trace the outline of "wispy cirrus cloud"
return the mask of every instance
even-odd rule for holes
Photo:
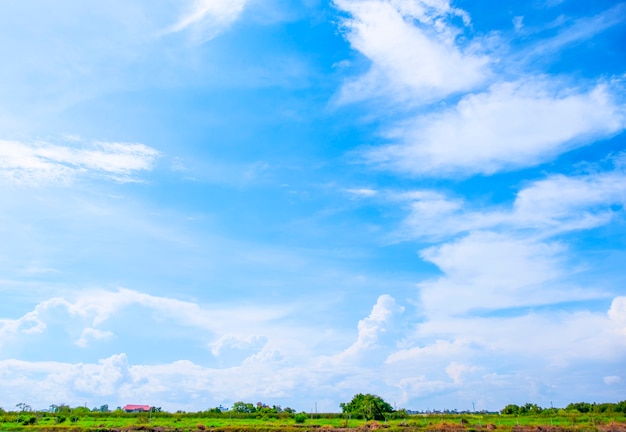
[[[536,59],[557,53],[561,50],[579,41],[588,39],[606,30],[623,22],[626,15],[626,3],[619,3],[614,6],[591,17],[585,17],[574,20],[566,21],[562,24],[559,32],[554,36],[540,41],[533,44],[527,49],[523,50],[518,53],[513,55],[513,58],[521,58],[527,61],[536,61]],[[523,29],[524,34],[540,32],[545,29]],[[563,22],[563,16],[559,19]]]
[[[198,43],[204,43],[214,38],[227,29],[239,18],[245,7],[248,0],[194,0],[190,5],[187,10],[174,25],[166,29],[165,33],[175,33],[183,31],[189,31],[193,39]]]
[[[136,176],[139,172],[151,170],[160,154],[157,150],[143,144],[133,143],[98,142],[88,145],[74,143],[62,145],[38,142],[32,144],[15,141],[0,140],[0,179],[16,184],[38,185],[60,183],[70,183],[81,176],[94,177],[104,177],[119,182],[127,182],[140,181]]]
[[[513,202],[509,205],[488,206],[482,205],[478,207],[460,198],[451,196],[435,191],[424,190],[401,194],[392,198],[409,201],[410,211],[397,234],[398,239],[418,239],[439,240],[478,230],[488,230],[531,233],[535,238],[547,238],[565,232],[588,229],[604,225],[623,212],[626,201],[626,174],[618,156],[615,169],[572,176],[557,174],[530,183],[518,191]]]

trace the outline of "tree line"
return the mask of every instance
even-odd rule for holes
[[[522,405],[510,404],[506,406],[499,412],[504,415],[532,415],[556,413],[567,412],[572,412],[585,414],[588,413],[594,413],[598,414],[605,413],[626,413],[626,400],[615,403],[592,403],[582,402],[570,403],[564,408],[553,408],[555,407],[545,408],[541,407],[536,404],[528,403]]]
[[[175,414],[184,416],[205,417],[214,417],[227,416],[244,418],[249,417],[272,417],[281,418],[292,417],[302,423],[307,415],[303,412],[299,414],[293,409],[289,407],[283,408],[279,405],[270,405],[260,402],[254,404],[249,402],[237,401],[229,408],[221,406],[211,408],[198,412],[190,412],[178,411],[174,413],[165,412],[159,407],[151,407],[150,414],[156,416],[167,416]],[[355,419],[376,420],[384,420],[398,418],[406,418],[410,413],[403,409],[397,410],[381,397],[373,394],[358,393],[348,402],[340,403],[342,415]],[[527,403],[523,405],[507,404],[499,413],[503,415],[543,415],[569,413],[596,414],[626,413],[626,400],[615,403],[592,403],[582,402],[570,403],[564,408],[545,408],[533,403]],[[98,417],[107,415],[120,416],[134,415],[125,411],[120,407],[110,411],[108,403],[92,409],[82,406],[72,408],[66,404],[53,404],[46,410],[34,411],[30,405],[23,402],[16,404],[16,411],[7,411],[0,407],[0,415],[13,414],[25,419],[24,421],[32,421],[30,414],[37,412],[54,414],[62,423],[66,420],[74,421],[87,415]],[[340,414],[315,414],[319,417],[336,416]]]

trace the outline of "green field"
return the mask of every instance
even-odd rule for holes
[[[268,431],[290,432],[307,430],[362,429],[388,429],[392,431],[466,431],[471,432],[499,430],[507,431],[524,430],[548,431],[554,429],[585,431],[626,432],[626,416],[622,413],[579,413],[560,410],[536,415],[466,414],[431,414],[391,415],[386,420],[370,421],[344,414],[306,414],[306,419],[297,424],[294,414],[285,413],[257,415],[230,413],[152,413],[94,412],[87,414],[68,416],[45,412],[10,412],[0,415],[0,431],[39,431],[96,432],[141,430],[162,432],[171,431],[201,431],[205,430],[238,432],[251,431],[259,432]]]

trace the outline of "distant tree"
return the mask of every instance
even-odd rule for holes
[[[23,402],[19,402],[21,403],[16,404],[16,409],[17,407],[20,411],[21,412],[28,412],[32,410],[32,407],[29,405]]]
[[[205,411],[208,413],[213,414],[220,414],[222,411],[223,410],[219,407],[213,407],[215,408],[211,408]]]
[[[590,403],[582,402],[578,402],[576,403],[571,403],[566,407],[566,411],[576,411],[580,413],[588,413],[592,410],[592,406]]]
[[[283,409],[283,411],[289,414],[294,414],[296,412],[293,408],[287,407]]]
[[[385,413],[391,413],[394,411],[392,406],[377,395],[358,393],[360,394],[355,395],[349,403],[341,403],[342,412],[347,413],[361,414],[366,420],[370,420],[374,419],[379,420],[385,420]]]
[[[91,411],[87,408],[83,406],[79,406],[72,409],[72,414],[77,417],[82,417],[89,414],[90,412]]]
[[[104,404],[100,406],[99,411],[102,412],[110,412],[109,409],[109,408],[108,404]]]
[[[251,403],[247,403],[240,401],[233,403],[232,411],[239,413],[253,413],[256,411],[256,407]]]
[[[509,404],[504,407],[500,412],[505,415],[516,415],[520,413],[520,408],[518,405],[514,404]]]
[[[520,414],[528,413],[529,414],[537,414],[541,413],[543,409],[536,404],[528,403],[527,403],[522,407],[520,407]]]
[[[59,405],[55,405],[55,413],[60,414],[68,415],[71,411],[71,408],[66,404],[57,404]]]

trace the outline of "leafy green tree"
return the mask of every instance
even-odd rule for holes
[[[219,407],[215,407],[206,410],[206,413],[211,414],[220,414],[222,413],[222,409]]]
[[[592,405],[589,403],[583,402],[579,402],[577,403],[573,403],[569,404],[566,408],[567,411],[576,411],[580,413],[589,413],[592,409]]]
[[[253,413],[256,411],[256,407],[251,403],[247,403],[240,401],[233,403],[232,411],[238,413]]]
[[[83,406],[80,406],[72,409],[72,414],[75,416],[79,417],[83,417],[91,413],[90,409]]]
[[[509,404],[504,407],[500,412],[504,415],[515,415],[519,414],[520,410],[519,406],[515,404]]]
[[[358,393],[360,394],[355,395],[349,403],[341,403],[340,406],[343,413],[356,414],[360,414],[367,420],[385,420],[385,413],[391,413],[394,411],[392,406],[377,395]]]

